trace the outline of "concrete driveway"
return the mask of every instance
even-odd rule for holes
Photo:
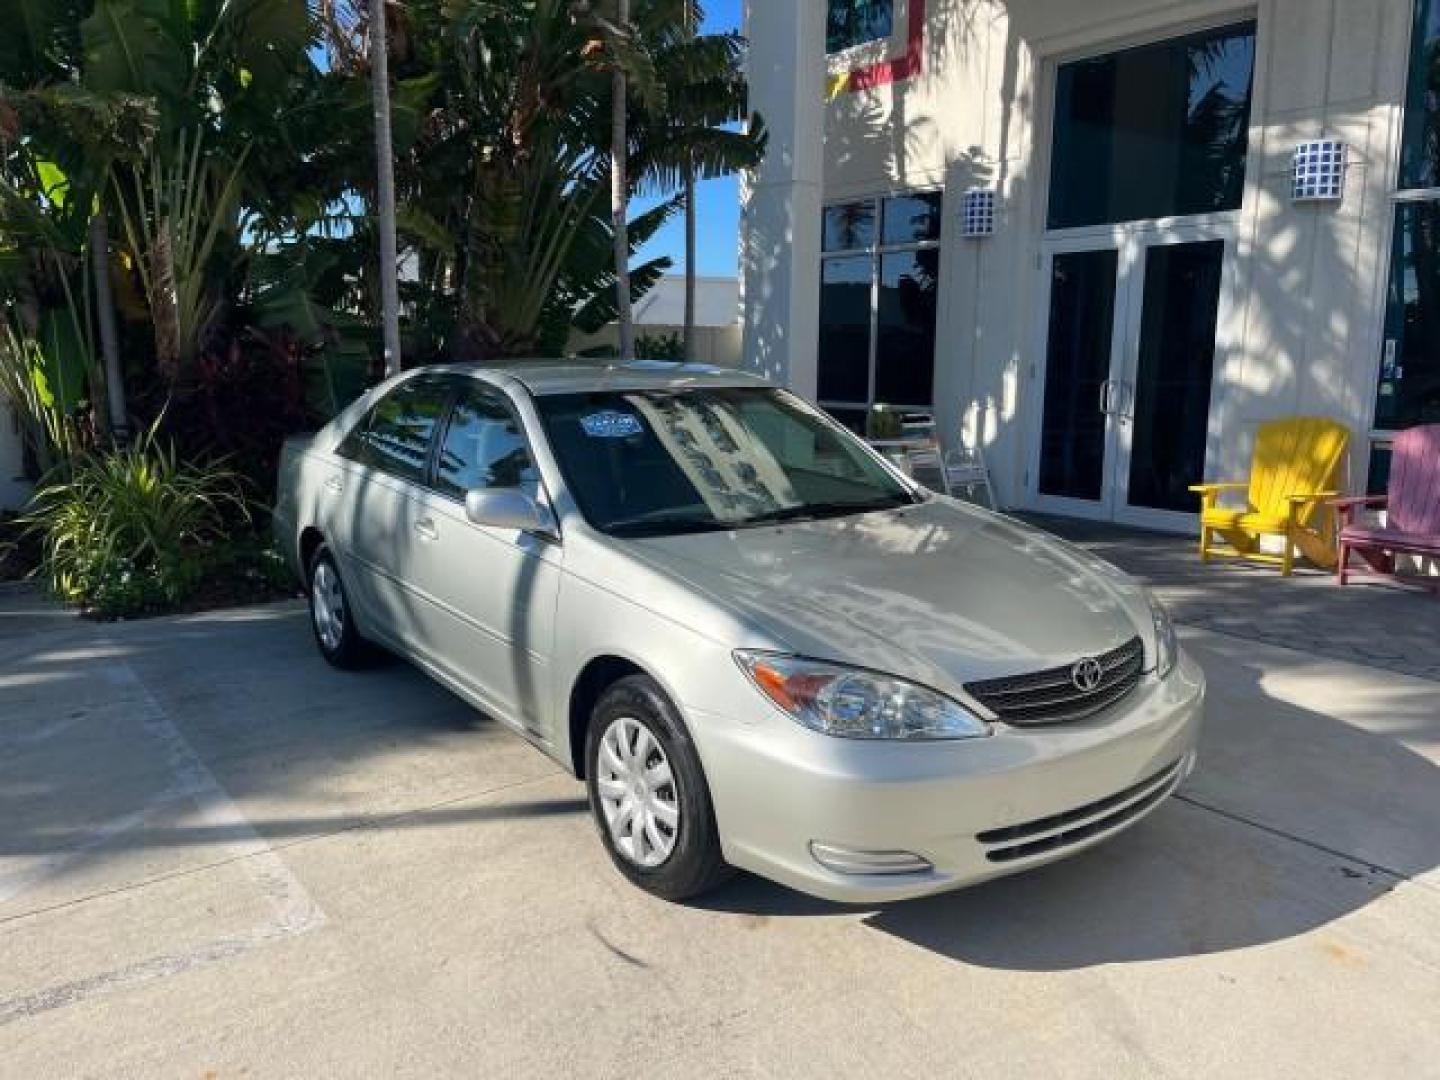
[[[0,593],[0,1074],[7,1076],[727,1076],[1440,1077],[1440,683],[1201,630],[1183,634],[1211,677],[1213,708],[1200,771],[1186,791],[1131,834],[1055,868],[945,897],[872,911],[832,907],[745,877],[702,906],[669,906],[628,888],[608,864],[584,810],[581,788],[533,750],[400,664],[355,677],[334,673],[317,660],[298,604],[105,628],[82,623],[17,592]]]

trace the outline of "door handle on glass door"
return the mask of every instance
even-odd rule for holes
[[[414,531],[423,539],[427,541],[433,541],[438,539],[438,530],[433,519],[427,518],[418,519],[414,524]]]
[[[1133,420],[1134,394],[1133,384],[1125,381],[1120,381],[1115,384],[1116,391],[1114,409],[1115,413],[1123,420]]]
[[[1099,410],[1102,415],[1110,415],[1111,409],[1110,405],[1112,382],[1111,380],[1105,380],[1100,384],[1099,405]]]

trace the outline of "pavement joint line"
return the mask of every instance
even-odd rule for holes
[[[0,1025],[115,991],[218,962],[283,939],[302,934],[324,925],[327,918],[273,848],[258,834],[133,667],[122,660],[99,669],[98,675],[133,697],[141,729],[159,747],[177,788],[184,790],[194,802],[202,822],[232,831],[250,849],[237,857],[274,914],[271,922],[176,953],[162,954],[104,972],[0,1001]],[[101,842],[139,825],[144,817],[133,813],[101,827]],[[47,863],[43,860],[22,890],[44,880]],[[80,855],[96,844],[93,834],[89,845],[81,844]],[[67,851],[65,862],[78,855]]]
[[[1320,842],[1226,809],[1205,802],[1187,793],[1176,793],[1173,797],[1180,802],[1274,836],[1368,869],[1373,873],[1384,875],[1397,881],[1411,884],[1427,891],[1440,893],[1440,887],[1419,879],[1401,870],[1331,847]]]
[[[484,799],[490,796],[538,783],[566,774],[558,768],[539,776],[512,782],[425,805],[374,815],[362,815],[349,824],[310,835],[268,845],[270,852],[280,852],[362,830],[381,827],[386,824],[463,803]],[[79,906],[92,901],[136,891],[173,880],[204,873],[256,857],[260,852],[247,852],[169,872],[31,910],[0,917],[0,926]]]

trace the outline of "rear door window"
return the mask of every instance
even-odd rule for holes
[[[398,478],[415,483],[423,482],[434,436],[450,394],[450,387],[443,381],[423,378],[409,381],[389,393],[373,407],[365,422],[358,426],[338,449],[342,455]]]

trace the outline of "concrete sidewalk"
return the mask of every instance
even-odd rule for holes
[[[0,1076],[820,1076],[1227,1077],[1440,1076],[1440,683],[1188,627],[1183,636],[1210,675],[1213,705],[1199,772],[1185,792],[1128,835],[1057,867],[957,894],[878,910],[835,908],[744,877],[701,906],[669,906],[630,889],[609,865],[586,815],[582,789],[536,752],[399,663],[355,677],[330,671],[316,657],[298,604],[117,626],[81,624],[14,590],[0,598]]]
[[[1440,599],[1404,586],[1362,580],[1340,589],[1333,573],[1302,565],[1291,579],[1283,579],[1275,567],[1229,560],[1201,563],[1193,538],[1098,523],[1025,514],[1023,519],[1084,547],[1141,578],[1154,587],[1180,623],[1433,680],[1440,680]]]

